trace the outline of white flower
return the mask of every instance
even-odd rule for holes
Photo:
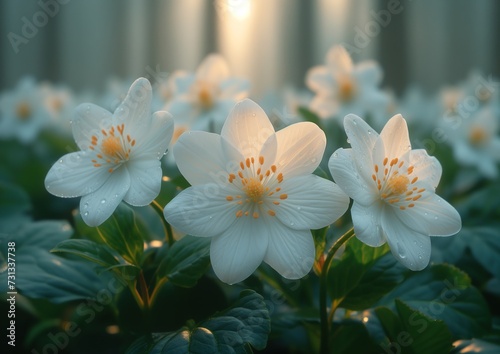
[[[150,108],[152,93],[148,79],[140,78],[133,83],[125,99],[113,114],[98,106],[91,104],[82,104],[77,107],[75,118],[72,124],[74,138],[81,151],[67,154],[52,166],[45,179],[46,190],[59,197],[76,197],[81,196],[80,209],[84,221],[91,226],[98,226],[110,216],[122,200],[134,206],[143,206],[149,204],[160,192],[162,174],[160,160],[167,148],[173,132],[173,120],[168,112],[160,111],[150,115]]]
[[[336,183],[354,200],[351,211],[356,237],[368,245],[376,247],[388,242],[394,256],[407,267],[413,270],[422,270],[429,262],[431,249],[430,236],[451,236],[461,229],[461,218],[454,208],[434,192],[441,176],[442,169],[440,163],[423,149],[411,150],[406,121],[399,114],[390,119],[379,136],[360,118],[354,115],[345,116],[344,124],[352,149],[338,149],[332,156],[329,162],[329,167]]]
[[[498,119],[493,110],[490,106],[485,106],[466,119],[455,119],[454,124],[455,130],[451,129],[446,129],[451,135],[449,141],[453,148],[455,160],[464,166],[473,166],[477,167],[482,176],[493,179],[497,177],[498,173],[497,164],[500,160],[500,145],[499,126]]]
[[[253,101],[246,99],[236,105],[229,115],[220,135],[204,132],[190,132],[182,135],[172,150],[180,171],[192,186],[183,191],[166,206],[164,212],[166,220],[179,231],[196,236],[212,237],[210,255],[213,268],[217,276],[224,282],[232,284],[243,280],[252,274],[263,260],[286,278],[297,279],[307,274],[311,268],[315,256],[314,244],[310,231],[331,224],[347,210],[348,198],[334,183],[312,174],[321,161],[326,142],[325,134],[314,124],[308,122],[298,123],[276,132],[262,109]]]
[[[185,131],[193,129],[219,132],[229,112],[239,100],[247,97],[249,88],[249,81],[231,77],[227,62],[221,55],[211,54],[204,59],[195,73],[181,72],[173,72],[175,84],[169,84],[171,99],[166,105],[166,109],[173,114],[176,120],[176,130],[173,141]]]
[[[65,134],[69,134],[71,130],[70,121],[76,106],[72,92],[68,89],[64,87],[58,87],[54,86],[49,83],[44,83],[41,85],[41,89],[43,96],[43,102],[50,115],[50,127]]]
[[[382,71],[376,62],[367,61],[354,65],[347,51],[341,46],[333,46],[326,56],[326,66],[319,66],[311,68],[306,75],[306,84],[316,95],[309,107],[322,118],[336,117],[339,119],[349,113],[364,115],[369,114],[375,122],[379,122],[385,114],[390,100],[387,94],[381,91],[378,87],[382,80]]]
[[[0,138],[16,138],[25,143],[32,142],[37,136],[40,131],[45,128],[50,118],[49,113],[43,101],[43,95],[41,89],[32,78],[24,78],[18,84],[15,90],[0,95]]]

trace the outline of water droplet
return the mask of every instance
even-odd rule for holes
[[[338,153],[335,152],[333,155],[336,159],[338,157]]]
[[[423,215],[428,216],[428,213],[426,212],[423,213],[425,214]]]
[[[69,123],[72,124],[73,124],[73,120],[70,120]]]
[[[419,254],[418,257],[418,259],[422,259],[422,255]]]
[[[213,216],[209,216],[210,221],[212,218],[213,220]]]
[[[257,115],[254,113],[251,115],[254,117]]]
[[[84,214],[84,216],[88,216],[89,212],[87,210]]]
[[[102,199],[101,202],[101,204],[105,204],[106,203],[106,199]]]
[[[353,125],[357,125],[357,123],[354,119],[352,122],[353,122]]]
[[[300,212],[301,208],[300,205],[299,207],[298,205],[297,210],[299,210]]]
[[[373,133],[369,130],[368,129],[368,134],[371,135]]]
[[[52,187],[49,185],[47,185],[46,188],[48,190]]]
[[[311,161],[313,162],[311,163],[316,163],[317,161],[316,157],[315,159],[314,157]]]
[[[116,194],[114,196],[115,198],[119,198],[117,197],[120,195]]]
[[[165,151],[163,154],[163,156],[166,156],[168,152],[169,151]]]
[[[349,138],[348,140],[347,138],[347,143],[351,144],[349,143],[351,143]]]
[[[295,225],[294,222],[290,222],[290,226],[294,226]]]
[[[84,209],[88,208],[88,203],[85,203],[83,206]]]
[[[438,216],[434,216],[434,220],[438,220]]]
[[[59,163],[63,163],[63,160],[61,159],[60,158]]]
[[[402,259],[405,259],[406,257],[406,253],[404,249],[399,242],[398,244],[397,242],[397,251],[399,255]]]

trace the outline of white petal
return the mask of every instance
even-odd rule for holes
[[[339,148],[331,157],[328,164],[330,172],[338,186],[351,198],[355,201],[365,206],[371,205],[378,197],[375,183],[371,184],[369,183],[359,175],[359,171],[354,161],[355,157],[352,149],[345,149]]]
[[[408,130],[406,122],[403,117],[399,114],[397,114],[388,121],[380,134],[380,138],[382,139],[384,143],[385,153],[389,160],[398,157],[398,158],[408,152],[411,148],[409,137]]]
[[[91,143],[92,139],[92,135],[100,134],[101,130],[109,128],[112,124],[112,113],[96,105],[89,103],[82,103],[75,109],[75,113],[72,125],[73,134],[75,141],[81,150],[87,150]]]
[[[310,230],[292,230],[281,224],[275,223],[268,226],[269,234],[269,241],[267,251],[263,260],[283,276],[288,279],[298,279],[304,277],[311,269],[314,262],[315,252],[314,242]]]
[[[437,195],[433,193],[429,193],[418,200],[414,202],[414,207],[401,210],[398,208],[394,208],[394,211],[400,220],[408,227],[424,235],[441,236],[450,236],[459,232],[461,228],[461,217],[454,207]]]
[[[373,161],[372,157],[374,148],[378,135],[364,120],[357,116],[349,113],[344,119],[344,127],[353,151],[354,162],[358,167],[359,173],[363,169],[366,171],[373,169]]]
[[[50,193],[59,197],[78,197],[95,191],[101,187],[110,176],[107,166],[95,167],[91,160],[95,157],[86,152],[81,151],[65,155],[52,166],[45,179],[45,187]]]
[[[97,190],[89,194],[83,196],[80,202],[80,211],[83,219],[86,224],[93,227],[101,224],[111,216],[120,202],[126,194],[130,186],[130,178],[127,169],[122,166],[113,172],[106,182]]]
[[[442,168],[440,162],[434,157],[429,156],[426,150],[422,149],[415,150],[411,150],[410,155],[410,165],[414,166],[414,170],[413,175],[418,176],[420,180],[423,180],[430,185],[435,189],[438,185],[442,172]]]
[[[263,218],[255,219],[248,217],[242,217],[234,224],[222,234],[213,238],[211,242],[210,255],[212,266],[217,277],[225,283],[232,284],[242,281],[252,274],[262,262],[266,253],[270,231],[263,222]]]
[[[382,224],[388,243],[395,258],[408,268],[415,271],[422,270],[429,264],[431,249],[431,245],[430,238],[411,229],[406,226],[391,212],[386,212],[382,214]]]
[[[228,195],[235,195],[232,192],[222,188],[214,183],[189,187],[183,191],[167,204],[164,210],[164,215],[167,221],[175,228],[183,233],[198,236],[205,236],[209,237],[221,234],[236,220],[236,213],[241,207],[234,201],[225,200]]]
[[[365,61],[356,65],[355,71],[352,75],[357,77],[362,86],[366,87],[367,86],[375,86],[379,85],[382,80],[383,75],[382,70],[376,62],[372,61]]]
[[[221,82],[219,87],[221,91],[220,94],[220,100],[229,100],[233,101],[233,106],[237,100],[241,100],[247,97],[250,89],[250,82],[247,80],[236,78],[229,78]]]
[[[206,57],[197,69],[196,75],[196,79],[214,83],[218,83],[225,79],[229,76],[229,68],[225,59],[221,55],[217,54],[211,54]]]
[[[230,113],[222,129],[221,133],[222,137],[232,144],[235,147],[246,157],[257,157],[264,143],[275,131],[266,114],[259,105],[249,99],[245,99],[237,104]]]
[[[130,187],[127,193],[124,197],[124,201],[134,206],[144,206],[150,204],[158,195],[160,191],[162,175],[161,162],[156,159],[151,159],[147,160],[136,160],[128,162],[126,168],[128,169],[130,177]]]
[[[276,205],[269,203],[269,207],[276,213],[276,217],[284,224],[292,229],[303,230],[318,229],[331,224],[343,215],[346,211],[349,205],[349,199],[335,183],[315,175],[308,175],[306,176],[300,176],[287,180],[285,179],[280,185],[281,189],[280,193],[287,193],[287,198],[283,200],[277,198],[280,204]]]
[[[361,241],[366,244],[373,247],[377,247],[382,245],[386,242],[382,228],[381,215],[384,207],[377,202],[370,206],[365,206],[361,205],[355,201],[352,206],[351,211],[352,220],[356,237]]]
[[[228,173],[226,167],[229,167],[225,157],[221,142],[221,136],[212,133],[202,132],[188,132],[181,135],[181,136],[173,148],[173,153],[178,167],[181,173],[191,185],[198,185],[222,180],[227,181]]]
[[[306,85],[313,91],[320,94],[325,95],[332,94],[335,84],[332,74],[327,67],[323,66],[318,66],[310,69],[309,70],[306,75]]]
[[[149,121],[152,98],[152,90],[150,82],[144,78],[139,78],[133,82],[123,102],[119,105],[115,111],[114,116],[118,122],[129,123],[125,126],[139,128],[145,123]]]
[[[310,106],[311,111],[315,113],[322,118],[325,119],[333,117],[336,117],[338,113],[340,108],[339,104],[333,97],[329,96],[317,96],[312,99]]]
[[[348,52],[343,46],[338,45],[331,48],[327,54],[326,61],[329,67],[333,69],[338,72],[347,73],[351,71],[353,66],[352,60]]]
[[[150,123],[144,124],[143,129],[138,129],[135,136],[136,144],[133,148],[133,152],[132,159],[143,158],[155,158],[160,159],[168,148],[174,131],[174,121],[170,113],[163,111],[158,111],[153,114]]]
[[[280,172],[282,172],[285,178],[289,178],[300,175],[309,174],[313,172],[319,165],[322,159],[326,144],[326,137],[324,133],[316,124],[309,122],[301,122],[289,126],[281,130],[276,133],[278,148],[275,162]]]

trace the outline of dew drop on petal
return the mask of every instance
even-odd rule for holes
[[[84,216],[88,216],[89,212],[87,210],[84,214]]]
[[[88,208],[88,203],[85,203],[83,207],[84,207],[84,209]]]
[[[106,199],[102,199],[101,202],[101,204],[105,204],[106,203]]]
[[[336,159],[338,157],[338,153],[335,152],[333,155]]]
[[[438,216],[434,216],[434,220],[438,220]]]
[[[315,159],[314,157],[311,161],[313,162],[311,163],[316,163],[317,161],[316,157]]]
[[[61,160],[60,158],[59,163],[61,163],[62,165],[63,161],[62,158]]]
[[[290,226],[294,226],[295,225],[294,222],[290,222]]]
[[[347,138],[347,143],[351,144],[350,143],[350,140],[348,139]]]
[[[399,255],[402,259],[405,259],[406,257],[406,253],[404,249],[399,242],[398,244],[397,242],[397,251]]]

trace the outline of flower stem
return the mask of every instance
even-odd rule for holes
[[[163,213],[163,207],[155,200],[153,200],[151,204],[158,213],[163,223],[163,227],[169,246],[172,246],[174,242],[173,233],[170,225],[165,219]]]
[[[320,275],[320,291],[319,295],[320,307],[321,333],[321,346],[320,353],[325,354],[330,354],[329,345],[330,322],[328,318],[327,305],[327,278],[328,270],[335,254],[341,246],[347,242],[350,238],[354,236],[354,229],[351,228],[335,242],[329,250]],[[333,318],[333,312],[329,315]]]

